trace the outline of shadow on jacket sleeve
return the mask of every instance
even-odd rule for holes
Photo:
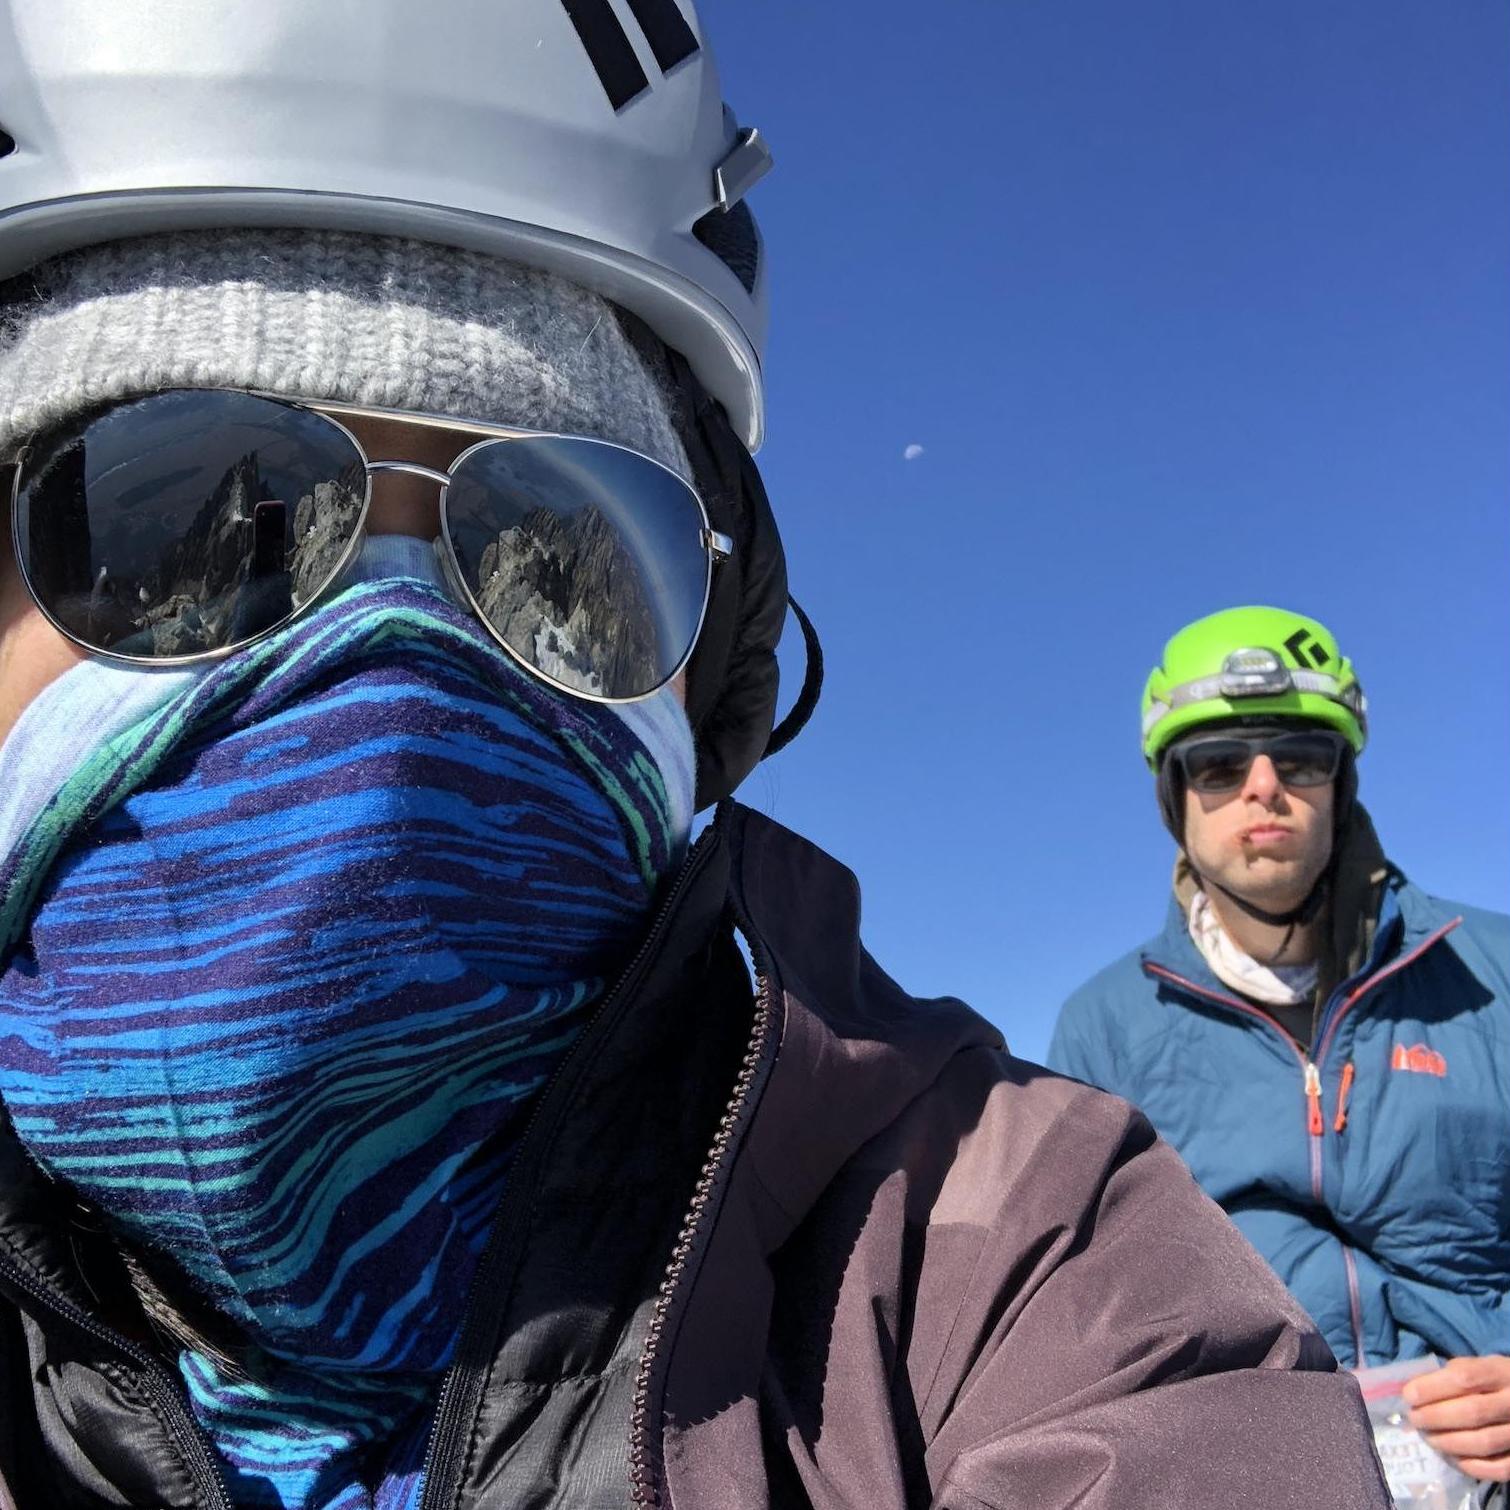
[[[919,1315],[927,1378],[914,1377],[928,1435],[929,1476],[938,1510],[1174,1510],[1210,1506],[1276,1510],[1386,1510],[1390,1507],[1358,1389],[1274,1276],[1138,1113],[1123,1102],[1018,1063],[987,1095],[982,1118],[964,1142],[935,1208],[935,1221],[965,1212],[985,1229],[970,1281],[947,1317]]]

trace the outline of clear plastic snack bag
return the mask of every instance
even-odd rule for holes
[[[1476,1483],[1432,1449],[1408,1420],[1408,1408],[1399,1390],[1408,1379],[1441,1366],[1438,1358],[1428,1357],[1401,1363],[1355,1370],[1374,1433],[1374,1439],[1396,1510],[1473,1510],[1478,1503]]]

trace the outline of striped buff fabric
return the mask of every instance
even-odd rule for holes
[[[417,1501],[424,1435],[436,1383],[453,1350],[468,1286],[526,1109],[634,942],[682,842],[656,761],[614,710],[565,698],[517,670],[450,602],[415,581],[359,585],[301,623],[237,656],[106,747],[69,782],[12,853],[3,872],[6,966],[0,982],[0,1096],[31,1155],[144,1246],[165,1251],[256,1344],[246,1377],[191,1351],[180,1362],[194,1408],[225,1459],[233,1497],[242,1507],[400,1507]]]

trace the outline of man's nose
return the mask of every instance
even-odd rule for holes
[[[1283,785],[1269,756],[1261,753],[1256,756],[1250,766],[1244,783],[1242,795],[1244,799],[1257,801],[1266,805],[1271,805],[1283,791]]]

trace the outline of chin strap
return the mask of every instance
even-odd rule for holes
[[[1319,913],[1324,902],[1332,867],[1330,862],[1307,896],[1294,908],[1281,912],[1271,912],[1256,905],[1220,883],[1201,875],[1192,864],[1192,869],[1204,885],[1214,886],[1245,914],[1269,926],[1293,928],[1308,925]]]

